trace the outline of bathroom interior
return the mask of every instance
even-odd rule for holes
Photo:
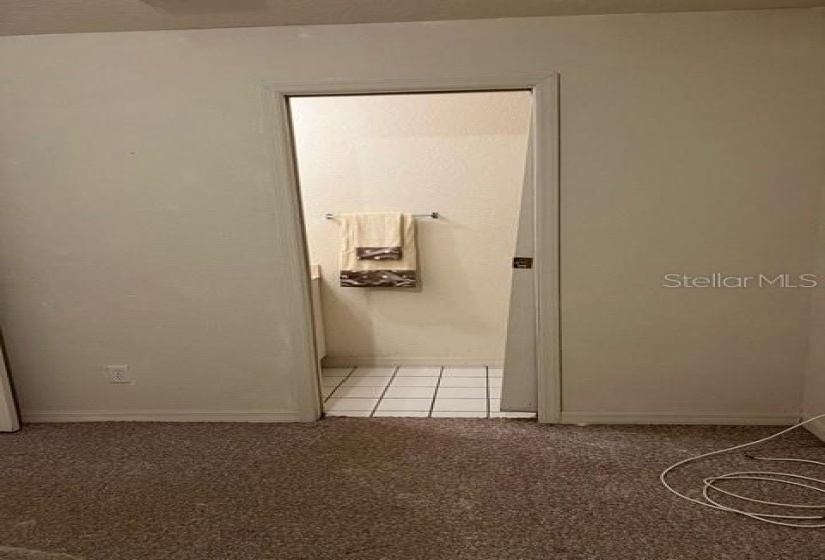
[[[310,267],[316,345],[321,366],[320,395],[326,415],[370,417],[375,416],[491,418],[535,418],[535,411],[501,406],[502,385],[510,379],[504,366],[515,252],[522,206],[532,106],[531,91],[498,91],[290,97],[289,110]],[[417,256],[415,286],[341,286],[342,237],[352,216],[390,213],[410,221],[415,232],[410,240]]]

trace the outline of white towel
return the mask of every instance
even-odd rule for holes
[[[354,241],[357,258],[363,260],[397,260],[401,259],[402,239],[402,213],[362,213],[360,214],[346,214],[342,216],[344,235],[351,236]]]
[[[417,283],[417,255],[415,237],[415,222],[411,214],[346,214],[341,216],[342,226],[341,270],[340,274],[341,286],[348,287],[415,287]],[[373,249],[372,253],[363,249]]]

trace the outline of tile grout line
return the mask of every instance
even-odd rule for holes
[[[370,417],[374,417],[377,410],[383,400],[386,393],[396,377],[401,366],[396,366],[394,371],[384,388],[369,416]]]
[[[394,369],[387,383],[384,387],[374,406],[369,412],[368,417],[375,417],[380,404],[386,399],[386,394],[395,381],[400,375],[400,371],[403,366],[397,365]],[[483,398],[485,402],[485,414],[482,418],[492,418],[491,388],[491,381],[490,366],[486,365],[482,366],[485,371],[484,377],[485,381],[485,397],[478,398],[479,400]],[[442,382],[445,374],[446,366],[439,366],[439,372],[436,384],[433,389],[429,411],[426,417],[433,417],[434,410],[439,394]],[[342,399],[348,397],[335,397],[335,393],[343,386],[346,381],[352,378],[359,368],[359,366],[350,366],[347,373],[337,385],[336,384],[329,396],[324,399],[325,404],[332,398],[337,398]],[[467,400],[475,399],[472,397],[449,397]]]
[[[343,378],[333,389],[330,393],[323,401],[325,403],[328,401],[343,384],[343,383],[349,379],[357,368],[358,367],[350,367],[349,371]],[[323,369],[322,367],[322,373]],[[323,372],[322,376],[323,377]]]
[[[435,404],[443,375],[445,366],[441,365],[440,368],[438,379],[434,390],[430,407],[427,417],[431,419]]]

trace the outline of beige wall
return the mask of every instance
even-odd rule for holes
[[[192,418],[205,411],[288,418],[295,412],[294,379],[310,365],[297,354],[295,303],[301,296],[282,236],[284,208],[272,204],[271,163],[261,100],[261,83],[561,73],[561,149],[563,404],[566,411],[637,416],[667,414],[769,417],[798,414],[809,317],[809,293],[802,290],[743,292],[665,290],[658,285],[664,272],[806,272],[812,265],[817,217],[817,189],[822,182],[824,42],[822,9],[742,12],[547,18],[413,24],[236,29],[0,38],[0,311],[24,411],[34,418],[67,418],[61,413],[118,412]],[[139,379],[134,386],[109,385],[101,379],[101,365],[129,363]]]
[[[804,389],[803,410],[806,418],[825,414],[825,187],[823,185],[820,216],[822,220],[817,248],[817,271],[820,281],[820,285],[813,294],[812,301],[812,313],[811,334],[809,342],[808,357]],[[810,424],[810,429],[825,441],[825,418]]]
[[[481,93],[296,98],[291,104],[311,262],[320,264],[324,273],[323,306],[327,337],[327,363],[498,364],[502,361],[517,216],[523,177],[531,99],[529,92],[487,92]],[[338,285],[340,226],[324,217],[325,213],[381,212],[379,211],[441,212],[440,220],[417,220],[421,288],[413,290],[382,290],[342,288]]]

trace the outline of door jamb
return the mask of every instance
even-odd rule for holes
[[[560,306],[559,109],[558,74],[541,75],[462,78],[436,78],[425,80],[393,80],[291,84],[264,83],[264,110],[274,156],[271,163],[274,201],[278,209],[290,209],[276,220],[282,240],[293,249],[289,262],[282,263],[287,277],[301,291],[286,315],[296,320],[294,335],[301,345],[294,350],[301,354],[299,371],[293,375],[292,393],[297,419],[305,421],[317,420],[322,412],[318,383],[319,369],[314,342],[307,245],[289,113],[288,98],[302,96],[361,95],[378,94],[529,90],[533,93],[532,134],[534,157],[532,172],[535,182],[535,221],[536,328],[535,335],[537,371],[538,422],[557,423],[561,418]]]

